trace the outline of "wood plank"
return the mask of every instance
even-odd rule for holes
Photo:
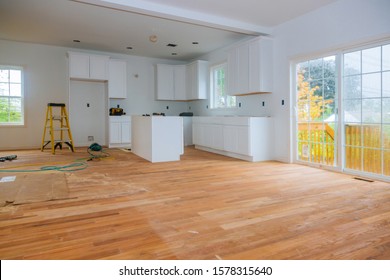
[[[376,181],[372,183],[355,180],[350,176],[300,165],[271,162],[252,163],[204,152],[187,147],[181,161],[153,164],[120,149],[106,149],[111,157],[87,162],[88,166],[85,170],[65,173],[71,199],[5,206],[0,208],[0,259],[390,259],[390,187],[388,183]],[[3,163],[0,168],[35,169],[48,165],[68,164],[80,159],[88,159],[87,152],[79,149],[74,153],[58,150],[53,157],[50,152],[30,151],[10,151],[19,156],[16,161]],[[8,176],[16,173],[2,172],[0,176]]]

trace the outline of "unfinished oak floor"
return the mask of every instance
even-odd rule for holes
[[[251,163],[196,150],[190,147],[186,149],[181,161],[166,163],[150,163],[128,152],[117,149],[107,149],[111,156],[101,160],[89,161],[86,170],[65,173],[70,195],[68,199],[7,206],[0,208],[0,259],[224,259],[390,259],[390,184],[378,181],[372,182],[359,181],[348,175],[335,173],[299,165],[274,162]],[[17,151],[18,159],[11,162],[0,163],[0,168],[34,169],[53,164],[68,164],[77,159],[88,157],[85,149],[78,149],[75,153],[63,150],[52,156],[49,152],[31,151]],[[20,173],[0,173],[0,177],[14,175]]]

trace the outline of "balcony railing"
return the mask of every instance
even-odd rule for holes
[[[388,176],[390,175],[390,149],[383,149],[380,147],[390,147],[390,133],[382,133],[381,129],[381,125],[346,124],[344,127],[345,131],[345,168],[378,174],[382,174]],[[320,164],[324,164],[332,166],[336,165],[335,158],[335,130],[329,124],[320,122],[314,122],[310,123],[298,123],[298,159]]]

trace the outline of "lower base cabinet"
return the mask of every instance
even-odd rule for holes
[[[109,119],[109,146],[110,148],[115,147],[127,148],[131,148],[131,117],[129,116],[110,116]]]
[[[272,118],[266,117],[193,117],[193,140],[195,148],[249,161],[264,161],[273,159],[273,143]]]

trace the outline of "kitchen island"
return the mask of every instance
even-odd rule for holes
[[[183,133],[183,117],[165,116],[132,116],[132,152],[137,155],[153,163],[158,162],[176,161],[180,160],[180,155],[184,154]]]

